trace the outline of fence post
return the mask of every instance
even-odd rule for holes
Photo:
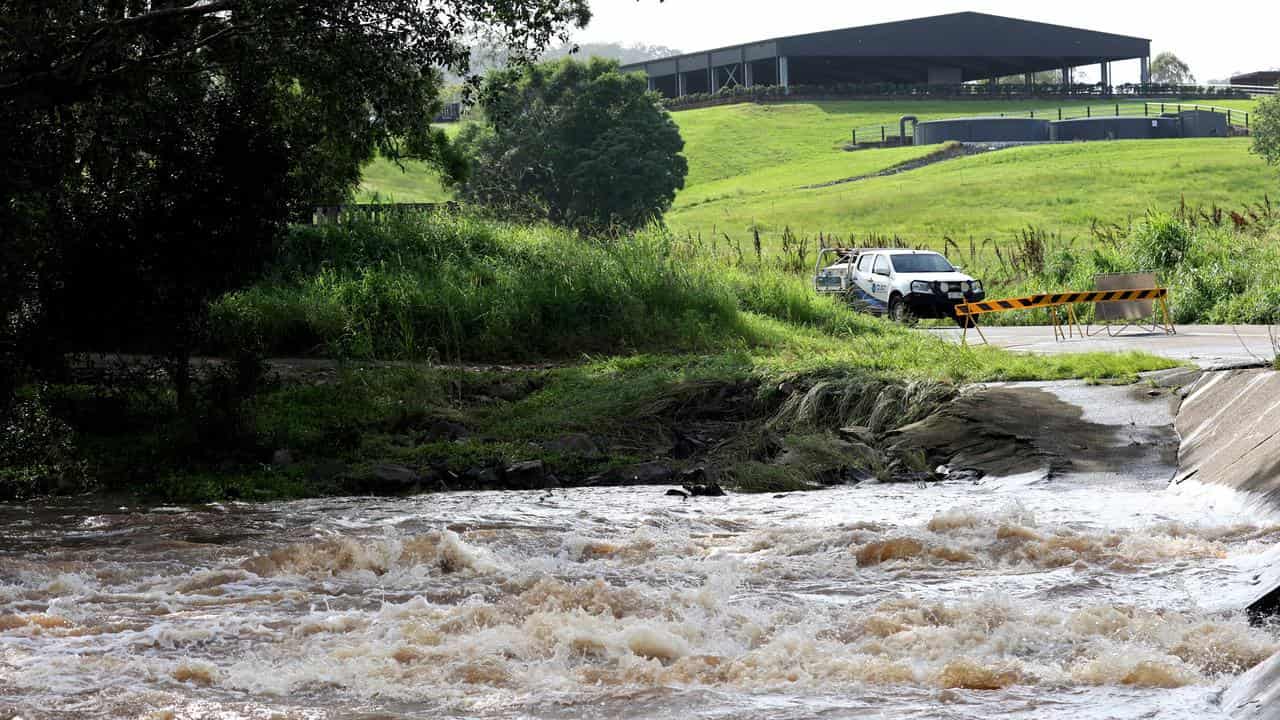
[[[885,126],[882,125],[881,128],[882,139],[882,143],[886,142],[886,133]]]
[[[1091,112],[1091,107],[1090,105],[1086,105],[1086,117],[1090,118],[1092,117]]]
[[[857,142],[857,132],[854,128],[851,132],[852,136],[852,144],[856,146]]]
[[[1144,117],[1150,116],[1149,115],[1149,103],[1145,102],[1144,103]]]
[[[1062,112],[1062,108],[1060,106],[1057,110],[1058,119],[1060,122],[1063,118]]]
[[[1161,115],[1165,115],[1166,109],[1165,103],[1161,103],[1161,110],[1160,108]]]

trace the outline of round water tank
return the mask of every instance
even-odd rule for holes
[[[971,142],[1040,142],[1049,140],[1049,120],[1017,118],[978,117],[974,118],[956,118],[919,123],[915,129],[914,144],[919,145],[937,144],[950,141]]]
[[[1055,141],[1077,141],[1131,139],[1173,138],[1179,136],[1179,122],[1177,118],[1159,117],[1097,117],[1066,120],[1053,122],[1051,128],[1051,139]]]

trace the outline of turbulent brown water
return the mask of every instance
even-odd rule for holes
[[[137,509],[65,504],[0,508],[0,717],[295,718],[762,718],[1213,717],[1216,693],[1236,675],[1280,648],[1280,636],[1215,607],[1280,538],[1280,530],[1159,488],[1007,479],[924,487],[872,485],[817,493],[679,501],[651,488],[436,495],[404,500],[344,499],[252,506]]]

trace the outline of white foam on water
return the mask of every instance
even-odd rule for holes
[[[297,529],[211,547],[185,544],[139,552],[123,546],[106,553],[79,545],[24,550],[6,561],[6,592],[0,595],[0,704],[30,716],[139,717],[171,711],[178,717],[250,718],[278,708],[298,717],[337,718],[370,711],[393,717],[807,717],[824,714],[896,717],[1137,717],[1207,717],[1217,688],[1280,648],[1280,637],[1209,601],[1223,587],[1274,556],[1280,526],[1258,521],[1224,497],[1211,503],[1185,487],[1159,494],[1140,487],[1110,489],[1005,479],[975,485],[873,486],[775,498],[753,496],[680,503],[644,488],[565,491],[549,502],[524,494],[470,493],[400,501],[318,501],[277,505]],[[220,516],[229,534],[238,522],[260,522],[244,507]],[[112,533],[117,524],[105,513],[95,524]]]

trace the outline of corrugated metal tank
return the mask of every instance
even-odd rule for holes
[[[1181,123],[1181,137],[1228,137],[1228,118],[1225,113],[1203,110],[1188,110],[1181,112],[1178,116]]]
[[[1173,138],[1180,137],[1180,123],[1178,118],[1156,117],[1094,117],[1051,122],[1050,139],[1054,141],[1090,141],[1103,140]]]
[[[1022,118],[980,118],[956,118],[918,123],[915,129],[914,145],[928,145],[952,141],[969,142],[1037,142],[1050,140],[1049,120]]]

